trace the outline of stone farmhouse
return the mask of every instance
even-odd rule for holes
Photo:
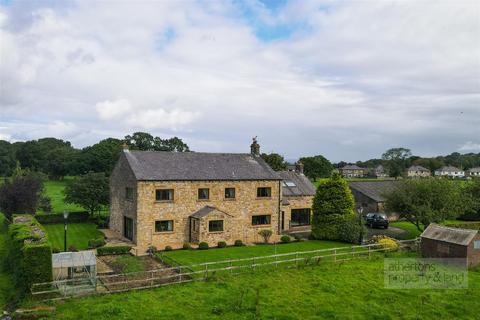
[[[427,177],[431,176],[431,174],[430,170],[422,166],[417,165],[413,165],[407,169],[407,177],[414,178],[423,177]]]
[[[302,165],[298,163],[298,171],[274,172],[260,156],[260,147],[254,138],[251,148],[251,153],[239,154],[228,153],[164,152],[123,150],[110,178],[111,217],[110,228],[119,238],[131,241],[134,245],[134,252],[138,255],[144,255],[151,245],[163,250],[167,245],[173,248],[181,248],[184,243],[198,244],[205,241],[211,246],[216,246],[219,241],[224,241],[231,246],[237,239],[247,243],[261,242],[262,237],[257,233],[263,229],[267,229],[273,232],[272,240],[279,240],[281,234],[310,225],[312,203],[315,188],[302,172]]]
[[[367,173],[368,169],[362,168],[356,165],[347,165],[339,169],[339,171],[342,176],[346,178],[357,178],[364,177]]]
[[[461,169],[451,166],[445,166],[441,168],[436,170],[435,171],[435,176],[441,176],[453,178],[461,178],[465,177],[465,171]]]

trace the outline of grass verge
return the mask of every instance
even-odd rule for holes
[[[96,225],[92,223],[75,223],[71,224],[68,224],[67,235],[67,249],[71,246],[75,246],[79,250],[83,250],[88,249],[88,241],[92,239],[103,238],[103,234],[98,230]],[[48,224],[43,226],[47,231],[49,240],[52,248],[56,248],[63,252],[64,246],[64,224]]]

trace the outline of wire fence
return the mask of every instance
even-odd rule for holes
[[[236,274],[244,272],[254,272],[266,269],[285,267],[297,267],[311,265],[316,265],[326,262],[337,262],[361,258],[370,258],[374,253],[394,251],[398,248],[384,247],[374,243],[369,245],[353,246],[286,253],[271,255],[209,262],[187,265],[182,265],[168,256],[159,255],[158,258],[169,267],[154,270],[121,274],[105,275],[100,275],[87,279],[70,279],[34,284],[31,289],[32,296],[39,300],[55,300],[87,295],[113,293],[152,288],[194,281],[206,280],[213,276],[231,274]],[[397,242],[399,248],[405,250],[417,250],[418,246],[417,240],[405,240]]]

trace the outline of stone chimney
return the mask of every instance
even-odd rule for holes
[[[253,140],[251,146],[250,145],[251,150],[251,154],[255,156],[259,156],[260,154],[260,146],[257,141],[257,137],[256,136],[251,140]]]
[[[296,162],[295,167],[295,171],[300,174],[303,174],[304,172],[304,166],[302,162],[301,161],[297,161],[299,162]]]

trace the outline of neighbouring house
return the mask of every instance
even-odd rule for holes
[[[385,169],[383,165],[379,165],[377,166],[371,170],[371,174],[373,177],[380,178],[384,178],[389,177],[389,176]]]
[[[346,178],[360,178],[365,176],[368,170],[364,168],[362,168],[356,165],[347,165],[339,169],[339,171],[342,176]]]
[[[298,161],[294,171],[282,171],[278,173],[283,180],[282,185],[282,199],[281,224],[281,230],[295,231],[296,229],[307,228],[311,225],[311,221],[313,200],[316,190],[312,183],[303,173],[303,165]]]
[[[305,187],[309,181],[299,172],[284,172],[280,174],[272,170],[260,156],[260,147],[254,138],[250,153],[241,154],[223,153],[131,151],[126,149],[122,152],[110,178],[111,215],[109,228],[116,234],[135,243],[134,252],[139,255],[145,254],[150,245],[163,250],[167,245],[177,249],[187,242],[194,244],[206,242],[215,247],[219,241],[224,241],[232,245],[236,239],[248,243],[258,242],[262,239],[258,232],[264,228],[273,231],[272,240],[278,240],[282,232],[288,229],[292,220],[302,224],[309,219],[295,209],[311,209],[311,190]],[[284,200],[283,194],[287,194]]]
[[[445,166],[441,168],[436,170],[435,171],[435,176],[442,176],[454,178],[461,178],[465,177],[465,171],[463,171],[463,170],[453,166]]]
[[[431,176],[431,171],[428,169],[422,166],[417,165],[413,165],[407,169],[407,177],[413,178],[420,177],[427,177]]]
[[[349,182],[349,186],[351,190],[355,200],[356,208],[363,207],[363,213],[384,212],[385,210],[385,194],[394,190],[397,188],[399,182],[391,180],[389,181],[369,181]],[[393,215],[389,218],[396,219],[396,216]]]
[[[467,176],[472,177],[480,177],[480,167],[476,167],[472,168],[468,170],[467,171]]]
[[[467,259],[468,266],[472,267],[480,265],[480,232],[477,230],[465,229],[442,226],[437,224],[431,223],[424,231],[421,235],[421,248],[422,256],[426,258],[463,258]]]

